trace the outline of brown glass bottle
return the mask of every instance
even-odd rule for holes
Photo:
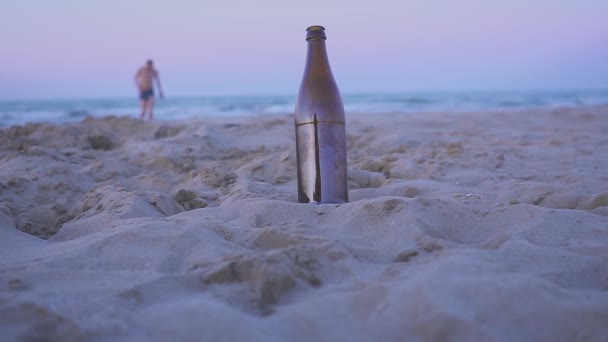
[[[308,47],[306,65],[296,103],[295,116],[297,158],[298,201],[302,203],[343,203],[348,201],[346,151],[345,117],[343,103],[337,86],[330,68],[325,45],[326,36],[323,26],[312,26],[307,29],[306,39]]]

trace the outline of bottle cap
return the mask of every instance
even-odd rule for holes
[[[326,39],[326,36],[324,30],[326,29],[322,26],[318,25],[314,25],[307,28],[307,32],[306,39],[307,41],[311,39],[317,38]]]

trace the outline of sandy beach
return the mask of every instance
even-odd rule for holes
[[[338,205],[297,204],[293,115],[231,117],[169,122],[142,122],[130,117],[87,118],[81,122],[58,125],[37,123],[0,130],[0,333],[2,340],[103,341],[560,341],[607,341],[608,333],[608,106],[495,112],[347,114],[347,137],[350,203]]]

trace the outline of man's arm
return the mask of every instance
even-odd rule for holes
[[[164,94],[162,89],[159,74],[157,70],[155,73],[155,78],[157,86],[159,90],[159,96],[160,98],[164,98]]]

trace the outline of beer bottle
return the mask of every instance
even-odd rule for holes
[[[298,202],[303,203],[348,203],[345,119],[343,103],[337,86],[331,71],[325,45],[326,36],[324,26],[312,26],[307,28],[306,40],[308,45],[306,64],[296,103],[295,114],[298,192]]]

